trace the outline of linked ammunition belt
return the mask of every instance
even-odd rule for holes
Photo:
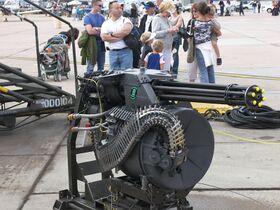
[[[127,120],[118,130],[117,135],[108,142],[101,146],[100,145],[96,146],[96,153],[99,160],[101,171],[107,171],[115,167],[121,163],[130,153],[136,144],[141,138],[150,128],[155,127],[159,127],[165,130],[168,136],[169,141],[168,146],[169,156],[174,157],[183,150],[185,146],[185,142],[184,131],[180,122],[176,116],[172,113],[165,109],[156,106],[152,107],[151,106],[146,108],[140,109],[136,112],[132,112],[125,110],[122,108],[115,108],[108,114],[112,117],[115,117],[116,119]]]

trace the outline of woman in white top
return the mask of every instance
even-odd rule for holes
[[[200,74],[200,82],[205,83],[215,83],[214,67],[216,64],[216,57],[211,41],[211,35],[213,31],[213,22],[209,19],[207,15],[210,11],[210,9],[208,5],[204,2],[200,2],[195,6],[196,18],[194,28],[195,52],[196,59],[198,66]]]
[[[172,51],[173,35],[178,32],[178,27],[175,26],[173,27],[170,22],[168,18],[175,10],[175,7],[173,3],[169,2],[162,2],[159,7],[159,11],[160,13],[155,16],[152,23],[152,32],[156,34],[155,38],[160,40],[164,43],[163,56],[165,62],[164,66],[164,70],[169,71],[170,71],[171,63]]]

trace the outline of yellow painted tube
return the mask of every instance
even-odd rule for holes
[[[10,92],[8,91],[10,90],[2,86],[0,86],[0,92],[6,93]]]

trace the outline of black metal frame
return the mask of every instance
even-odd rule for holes
[[[68,175],[69,186],[69,190],[63,190],[59,192],[59,200],[56,201],[53,207],[54,210],[65,210],[69,209],[86,210],[97,210],[96,206],[95,199],[110,195],[108,190],[103,191],[100,189],[108,189],[108,180],[105,178],[109,178],[108,174],[102,174],[102,180],[95,182],[89,184],[85,176],[93,174],[101,173],[98,164],[96,160],[87,162],[79,163],[77,161],[77,155],[84,153],[93,152],[94,148],[91,146],[81,147],[77,148],[76,142],[78,133],[76,132],[71,132],[68,137],[67,144]],[[84,107],[84,104],[82,104],[83,90],[81,90],[77,96],[77,102],[75,108],[75,112],[78,113],[82,111]],[[78,181],[84,182],[85,190],[84,195],[80,195],[78,188]],[[71,123],[75,127],[80,125],[81,119],[77,119]],[[93,190],[97,188],[100,190]]]
[[[38,79],[30,76],[26,74],[22,73],[20,69],[13,68],[4,64],[0,63],[0,79],[6,80],[8,82],[0,82],[0,102],[1,106],[0,111],[0,124],[10,129],[16,128],[20,125],[16,125],[16,117],[28,117],[19,124],[22,126],[31,122],[29,120],[27,123],[26,119],[35,114],[38,117],[35,121],[51,114],[55,113],[64,112],[68,112],[72,111],[75,103],[75,97],[71,94],[65,91],[58,87],[53,86]],[[51,106],[49,105],[45,105],[46,101],[58,103]],[[6,87],[16,87],[14,90]],[[9,108],[8,106],[12,101],[12,104]],[[23,103],[27,107],[22,107]],[[23,124],[25,120],[26,122]]]

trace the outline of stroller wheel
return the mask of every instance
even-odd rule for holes
[[[44,82],[46,79],[47,78],[45,73],[43,73],[42,72],[41,77]]]
[[[59,74],[57,74],[57,80],[60,81],[62,80],[62,76],[59,72]]]
[[[66,74],[66,78],[69,79],[70,77],[70,72],[67,72]]]
[[[57,78],[57,74],[52,75],[54,76],[54,81],[55,81],[59,80]]]

